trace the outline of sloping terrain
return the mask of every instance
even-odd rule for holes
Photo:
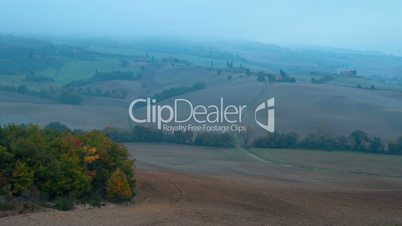
[[[400,172],[402,167],[394,162],[401,161],[401,157],[390,158],[385,156],[338,152],[317,153],[309,151],[298,151],[254,150],[250,151],[238,149],[201,148],[192,146],[157,144],[128,144],[130,151],[136,158],[137,169],[138,195],[135,205],[119,206],[110,206],[92,209],[81,207],[69,212],[47,211],[4,218],[0,218],[0,225],[145,225],[398,225],[402,223],[402,210],[400,203],[402,196],[402,181],[400,176],[390,177],[381,175],[394,170]],[[352,171],[355,163],[360,163],[359,170],[363,172],[375,172],[379,174],[358,174],[342,171],[346,168]],[[315,159],[311,163],[305,159]],[[333,159],[331,166],[326,165]]]
[[[136,81],[105,81],[93,83],[84,87],[99,88],[105,89],[112,87],[129,90],[127,98],[123,99],[89,96],[84,96],[82,105],[66,105],[35,97],[25,95],[3,92],[0,98],[1,118],[0,123],[38,123],[44,125],[51,121],[59,121],[73,128],[89,129],[94,128],[100,129],[109,126],[124,128],[129,128],[128,106],[133,99],[141,97],[150,97],[172,87],[190,86],[197,81],[206,83],[206,88],[170,98],[162,101],[158,104],[172,104],[175,98],[185,98],[189,100],[195,105],[202,104],[207,105],[218,104],[222,97],[226,105],[230,104],[239,105],[247,105],[248,114],[244,120],[249,132],[253,136],[260,136],[266,133],[255,123],[253,110],[259,104],[272,97],[276,97],[276,130],[280,132],[296,132],[301,135],[314,132],[336,135],[347,135],[355,130],[362,130],[373,136],[377,136],[389,141],[402,134],[402,92],[395,91],[360,89],[329,84],[313,84],[301,81],[294,83],[274,83],[267,85],[256,81],[254,76],[248,76],[233,75],[232,80],[226,80],[229,73],[217,74],[213,71],[188,67],[172,67],[143,74],[146,85]],[[179,116],[189,115],[188,109],[179,112]],[[138,111],[145,115],[145,108]],[[261,121],[264,121],[264,115],[259,115]]]
[[[251,137],[265,135],[266,131],[260,128],[255,122],[253,109],[270,97],[276,97],[276,130],[280,132],[295,132],[301,135],[316,132],[332,135],[347,135],[355,130],[363,130],[371,136],[377,136],[387,141],[394,139],[402,133],[402,92],[396,75],[401,66],[398,57],[342,50],[320,49],[310,50],[300,49],[296,50],[257,43],[233,42],[221,43],[217,42],[209,43],[166,42],[156,43],[154,39],[143,43],[126,43],[112,49],[102,46],[102,42],[93,41],[93,45],[55,44],[49,41],[34,40],[9,36],[0,36],[0,46],[4,51],[1,55],[0,64],[5,65],[0,72],[0,124],[15,123],[34,123],[45,125],[52,121],[59,121],[74,129],[99,129],[109,126],[129,129],[128,107],[131,101],[140,97],[151,97],[172,88],[189,87],[202,81],[207,87],[161,100],[157,104],[171,104],[175,98],[186,98],[195,105],[200,104],[206,105],[217,104],[223,97],[225,104],[248,105],[247,114],[243,121]],[[82,100],[81,105],[65,105],[54,96],[40,97],[41,91],[58,90],[69,90],[73,93],[80,89]],[[260,71],[276,76],[282,68],[297,79],[296,83],[273,82],[268,84],[256,81]],[[97,72],[107,72],[117,75],[122,72],[131,73],[137,78],[130,80],[118,80],[112,77],[104,80],[89,80]],[[339,66],[346,64],[351,68],[358,69],[359,76],[337,76],[338,70],[345,69]],[[330,74],[333,78],[327,84],[312,84],[309,79]],[[27,81],[28,75],[37,79],[43,78],[45,82]],[[363,76],[380,75],[380,79],[374,80]],[[179,112],[180,116],[189,115],[185,109]],[[266,120],[266,115],[258,115],[260,121]],[[66,85],[74,80],[78,85]],[[27,88],[37,95],[29,95]],[[144,115],[145,107],[138,113]],[[45,79],[54,79],[48,83]],[[384,69],[384,73],[377,72]]]

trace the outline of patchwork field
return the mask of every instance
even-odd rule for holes
[[[230,73],[218,75],[213,71],[202,69],[182,67],[168,67],[163,69],[149,70],[144,72],[144,79],[140,81],[129,81],[117,80],[96,82],[81,87],[84,89],[100,90],[117,89],[127,90],[128,95],[125,99],[90,96],[83,96],[82,105],[68,105],[57,103],[46,99],[8,92],[2,92],[0,99],[0,123],[37,123],[44,126],[51,121],[59,121],[74,129],[99,129],[109,126],[129,129],[128,107],[131,101],[140,97],[149,97],[172,87],[190,86],[196,82],[202,82],[206,83],[206,88],[177,96],[159,102],[159,104],[172,104],[175,98],[186,98],[196,105],[202,104],[207,105],[219,103],[221,97],[226,104],[247,105],[249,110],[243,120],[251,137],[263,136],[266,132],[255,123],[253,109],[259,104],[272,97],[276,97],[276,130],[280,132],[295,132],[302,136],[314,132],[333,135],[347,135],[356,130],[363,130],[371,136],[376,136],[388,141],[394,139],[402,134],[402,91],[357,89],[353,87],[343,87],[331,84],[316,84],[300,81],[293,84],[283,83],[273,83],[268,85],[255,81],[255,76],[245,77],[234,76],[230,81],[226,80]],[[188,115],[188,108],[179,112],[179,117]],[[264,115],[257,115],[261,121],[266,120]],[[138,113],[145,115],[145,107]]]
[[[400,71],[401,65],[398,57],[344,51],[286,49],[279,46],[248,42],[227,42],[195,43],[183,41],[163,41],[151,40],[135,43],[111,43],[99,41],[78,43],[73,41],[62,44],[48,41],[2,36],[0,46],[3,50],[0,61],[0,124],[17,123],[32,123],[44,125],[52,121],[59,121],[74,129],[101,129],[107,126],[129,129],[128,106],[132,100],[141,97],[151,97],[173,88],[188,87],[200,82],[206,85],[204,89],[199,89],[162,100],[158,100],[158,104],[170,104],[177,98],[187,98],[195,104],[209,105],[218,103],[222,97],[226,104],[247,105],[248,111],[242,123],[247,126],[250,138],[265,135],[265,131],[255,123],[253,108],[272,97],[276,97],[276,132],[295,132],[301,136],[314,132],[329,135],[348,135],[355,130],[363,130],[371,136],[381,137],[386,143],[402,134],[402,94],[400,81],[396,76]],[[296,83],[274,82],[258,82],[257,77],[263,75],[263,80],[278,76],[282,70],[291,77],[296,79]],[[68,105],[58,99],[64,91],[71,95],[79,95],[82,100],[79,105]],[[343,76],[339,74],[345,64],[357,70],[357,76]],[[311,77],[316,79],[329,75],[333,77],[324,84],[312,84]],[[94,79],[96,72],[109,74],[108,78]],[[124,79],[114,77],[130,72],[133,77]],[[187,116],[189,111],[183,110],[178,113]],[[266,120],[265,115],[258,115],[260,121]]]

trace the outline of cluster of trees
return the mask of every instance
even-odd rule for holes
[[[42,95],[38,92],[37,91],[28,89],[28,87],[24,85],[17,86],[1,85],[0,86],[0,90],[11,92],[15,92],[28,95],[36,96],[40,96]]]
[[[10,125],[0,128],[0,202],[17,203],[22,197],[31,201],[55,206],[64,209],[73,206],[75,202],[95,204],[100,204],[104,199],[115,202],[124,201],[129,201],[135,194],[134,163],[129,157],[127,149],[122,145],[113,142],[100,132],[93,131],[89,132],[73,133],[66,127],[58,123],[53,123],[43,129],[33,125],[25,126]]]
[[[388,145],[388,152],[394,154],[402,154],[402,136],[398,137],[395,141],[390,142]]]
[[[287,72],[282,69],[280,69],[280,80],[278,81],[283,82],[295,83],[296,81],[297,80],[293,77],[290,77]]]
[[[199,133],[195,134],[188,131],[184,132],[180,131],[176,131],[173,133],[169,133],[158,130],[140,126],[134,126],[130,131],[109,127],[102,130],[105,135],[111,139],[118,142],[164,142],[168,143],[189,144],[205,146],[230,147],[235,146],[235,142],[233,137],[227,133]]]
[[[84,80],[79,80],[70,82],[66,87],[74,87],[87,85],[96,82],[103,81],[120,80],[124,80],[133,81],[138,80],[142,78],[142,75],[138,73],[139,74],[136,74],[130,71],[124,72],[126,71],[112,70],[114,71],[104,72],[100,72],[96,71],[93,76],[88,79]]]
[[[278,76],[272,75],[274,74],[265,73],[262,71],[258,72],[257,75],[257,79],[255,79],[259,82],[262,82],[267,83],[267,81],[272,82],[282,82],[295,83],[296,81],[297,80],[293,77],[290,77],[287,72],[281,69]]]
[[[179,65],[189,66],[193,64],[189,61],[184,60],[173,57],[168,57],[166,58],[162,58],[161,62],[162,61],[164,63],[168,63],[172,65],[172,66]]]
[[[123,99],[127,98],[128,90],[124,88],[116,89],[109,89],[105,90],[100,88],[100,87],[93,88],[89,86],[85,87],[80,87],[82,86],[76,87],[68,86],[65,88],[68,92],[72,93],[76,93],[80,95],[96,96],[103,97],[116,98]]]
[[[36,74],[35,72],[31,72],[25,77],[25,81],[29,81],[39,83],[44,83],[53,82],[56,81],[52,78],[45,76],[44,76],[40,74]]]
[[[359,84],[355,86],[357,87],[355,88],[361,89],[365,89],[374,90],[377,88],[373,85],[371,85],[367,87],[363,87],[363,86]]]
[[[273,148],[297,148],[310,149],[333,150],[348,150],[352,151],[376,153],[393,154],[402,154],[402,137],[399,137],[396,141],[390,142],[387,147],[379,137],[369,137],[368,134],[363,131],[354,131],[348,136],[332,136],[315,133],[310,134],[301,139],[300,140],[296,133],[282,134],[276,132],[254,140],[252,146],[256,147]]]
[[[82,102],[82,95],[86,95],[106,97],[115,98],[121,98],[123,99],[127,97],[128,91],[125,89],[121,89],[103,90],[99,88],[84,87],[77,87],[73,84],[69,84],[69,85],[58,87],[49,86],[49,87],[38,90],[31,89],[24,85],[15,86],[5,85],[0,85],[0,90],[11,92],[14,92],[26,95],[34,96],[58,101],[65,104],[80,105]],[[39,75],[33,74],[29,74],[26,79],[28,81],[41,82],[50,81],[51,78],[46,77]],[[199,89],[200,85],[195,84],[193,89]]]
[[[167,99],[187,93],[197,90],[200,90],[205,88],[206,86],[206,84],[202,82],[199,82],[194,84],[191,86],[187,87],[181,86],[183,87],[176,87],[170,88],[165,90],[160,93],[155,94],[152,98],[158,100],[156,101],[161,101]]]
[[[226,64],[226,69],[219,69],[221,70],[216,72],[219,72],[216,74],[220,75],[222,71],[223,70],[228,72],[235,73],[243,74],[247,76],[251,75],[251,72],[249,68],[245,67],[244,67],[242,63],[240,63],[238,67],[235,66],[233,62],[234,61],[227,61]],[[213,61],[211,61],[211,68],[213,68]],[[241,78],[244,75],[240,75]],[[242,61],[240,62],[245,62],[246,61]]]
[[[318,79],[313,77],[312,79],[311,77],[311,82],[314,84],[322,84],[329,81],[334,80],[334,77],[331,75],[325,75],[318,78]]]
[[[107,72],[99,72],[97,71],[90,79],[91,82],[101,81],[118,80],[130,80],[128,81],[137,80],[139,79],[143,76],[140,74],[135,74],[132,72],[124,72],[117,70],[113,70],[115,71]]]
[[[226,63],[226,67],[229,68],[233,68],[234,66],[233,67],[233,62],[227,61]]]
[[[49,87],[49,88],[39,90],[39,91],[31,89],[24,85],[16,86],[18,87],[12,86],[1,86],[0,84],[0,90],[2,90],[10,92],[14,92],[26,95],[35,96],[39,97],[58,101],[65,104],[80,105],[82,102],[82,96],[78,93],[65,88],[64,87],[60,88]]]

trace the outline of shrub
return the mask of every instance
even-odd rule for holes
[[[126,176],[120,169],[116,169],[113,173],[109,178],[107,182],[106,189],[107,194],[110,199],[114,201],[127,201],[131,199],[133,195],[132,191],[129,184]]]
[[[13,203],[6,201],[4,202],[0,202],[0,211],[4,211],[11,210],[15,209],[15,205]]]
[[[315,78],[311,78],[311,82],[314,84],[322,84],[329,81],[334,80],[334,77],[331,75],[326,75],[322,76],[317,79]]]
[[[74,200],[72,198],[66,197],[60,197],[55,200],[55,208],[58,210],[66,211],[68,210],[72,210],[74,207]]]

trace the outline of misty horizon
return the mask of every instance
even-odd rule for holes
[[[284,1],[279,3],[273,1],[233,2],[227,1],[213,2],[176,0],[167,2],[146,2],[119,0],[113,2],[99,1],[95,4],[90,2],[70,1],[61,0],[57,1],[41,0],[33,2],[13,1],[6,0],[1,3],[0,14],[0,33],[21,36],[39,37],[78,38],[100,38],[112,40],[146,39],[150,38],[165,39],[204,40],[243,40],[287,46],[302,46],[325,47],[379,52],[390,54],[402,55],[402,45],[399,41],[402,37],[401,17],[398,11],[402,6],[402,2],[392,0],[384,2],[353,0],[355,1],[338,1],[338,3],[305,1]]]

